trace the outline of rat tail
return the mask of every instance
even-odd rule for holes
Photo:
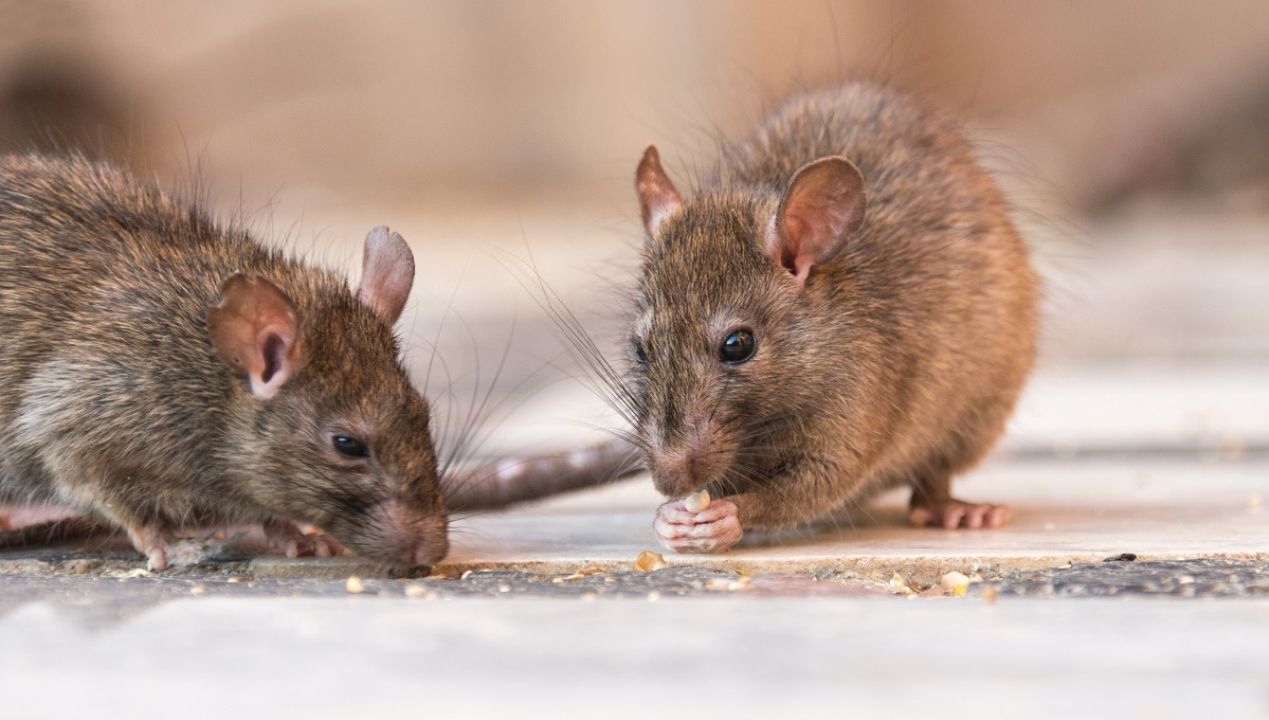
[[[453,473],[441,483],[448,510],[459,512],[502,508],[515,503],[543,498],[575,490],[598,486],[634,475],[643,470],[638,448],[625,438],[617,438],[580,450],[557,452],[534,456],[506,458],[495,463]]]
[[[5,550],[52,545],[117,533],[119,528],[108,522],[91,516],[71,516],[41,522],[0,533],[0,550]]]

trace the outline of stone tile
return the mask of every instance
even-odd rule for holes
[[[914,529],[904,525],[903,493],[893,493],[860,511],[810,529],[756,539],[746,547],[716,556],[666,555],[668,562],[756,571],[809,573],[819,570],[849,571],[865,578],[884,579],[896,571],[929,584],[945,571],[1029,569],[1095,561],[1129,551],[1147,560],[1203,557],[1269,559],[1269,509],[1264,505],[1269,484],[1269,463],[1144,461],[1129,463],[1063,461],[991,463],[964,480],[956,490],[963,497],[1009,503],[1015,513],[1008,528],[989,531]],[[630,563],[644,549],[659,549],[650,524],[659,499],[646,480],[636,479],[606,488],[579,493],[506,512],[485,514],[456,522],[452,554],[444,566],[453,570],[476,568],[514,568],[560,571],[587,563]]]

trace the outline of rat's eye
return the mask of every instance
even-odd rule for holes
[[[641,365],[646,365],[647,361],[647,357],[641,340],[633,340],[633,351],[636,362]]]
[[[720,359],[726,363],[735,364],[743,363],[752,357],[756,348],[755,338],[751,330],[742,328],[732,331],[722,342],[719,352]]]
[[[332,444],[336,451],[345,456],[350,457],[359,458],[368,456],[368,451],[364,444],[359,440],[348,436],[338,435],[332,436]]]

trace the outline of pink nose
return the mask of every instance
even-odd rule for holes
[[[391,499],[383,503],[379,515],[385,538],[389,547],[400,548],[396,551],[415,565],[432,565],[443,559],[449,550],[446,535],[446,522],[444,516],[425,512],[396,499]]]
[[[675,496],[684,495],[696,490],[705,478],[701,476],[701,463],[699,457],[692,452],[677,448],[664,450],[651,458],[651,467],[657,488],[666,495]]]

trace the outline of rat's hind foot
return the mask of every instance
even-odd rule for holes
[[[163,527],[150,525],[148,526],[131,526],[126,529],[129,538],[135,548],[147,557],[147,570],[153,572],[161,572],[172,566],[194,565],[206,559],[207,547],[199,541],[178,539],[170,530]]]
[[[262,524],[268,546],[274,551],[281,553],[292,559],[304,556],[329,557],[342,554],[344,549],[331,538],[317,531],[307,532],[291,521],[273,520]]]
[[[166,570],[168,566],[168,546],[174,543],[174,539],[167,530],[152,526],[127,527],[127,534],[135,549],[147,557],[147,570],[154,572]]]
[[[659,508],[653,526],[661,543],[670,550],[682,553],[709,553],[726,551],[740,541],[743,533],[738,517],[736,504],[724,499],[714,501],[701,511],[693,512],[687,510],[682,500],[668,502]]]
[[[925,502],[917,501],[914,496],[914,501],[910,510],[909,519],[912,525],[918,527],[932,526],[947,529],[967,528],[972,529],[1003,527],[1007,522],[1009,514],[1007,506],[982,503],[972,503],[949,498],[939,501]]]

